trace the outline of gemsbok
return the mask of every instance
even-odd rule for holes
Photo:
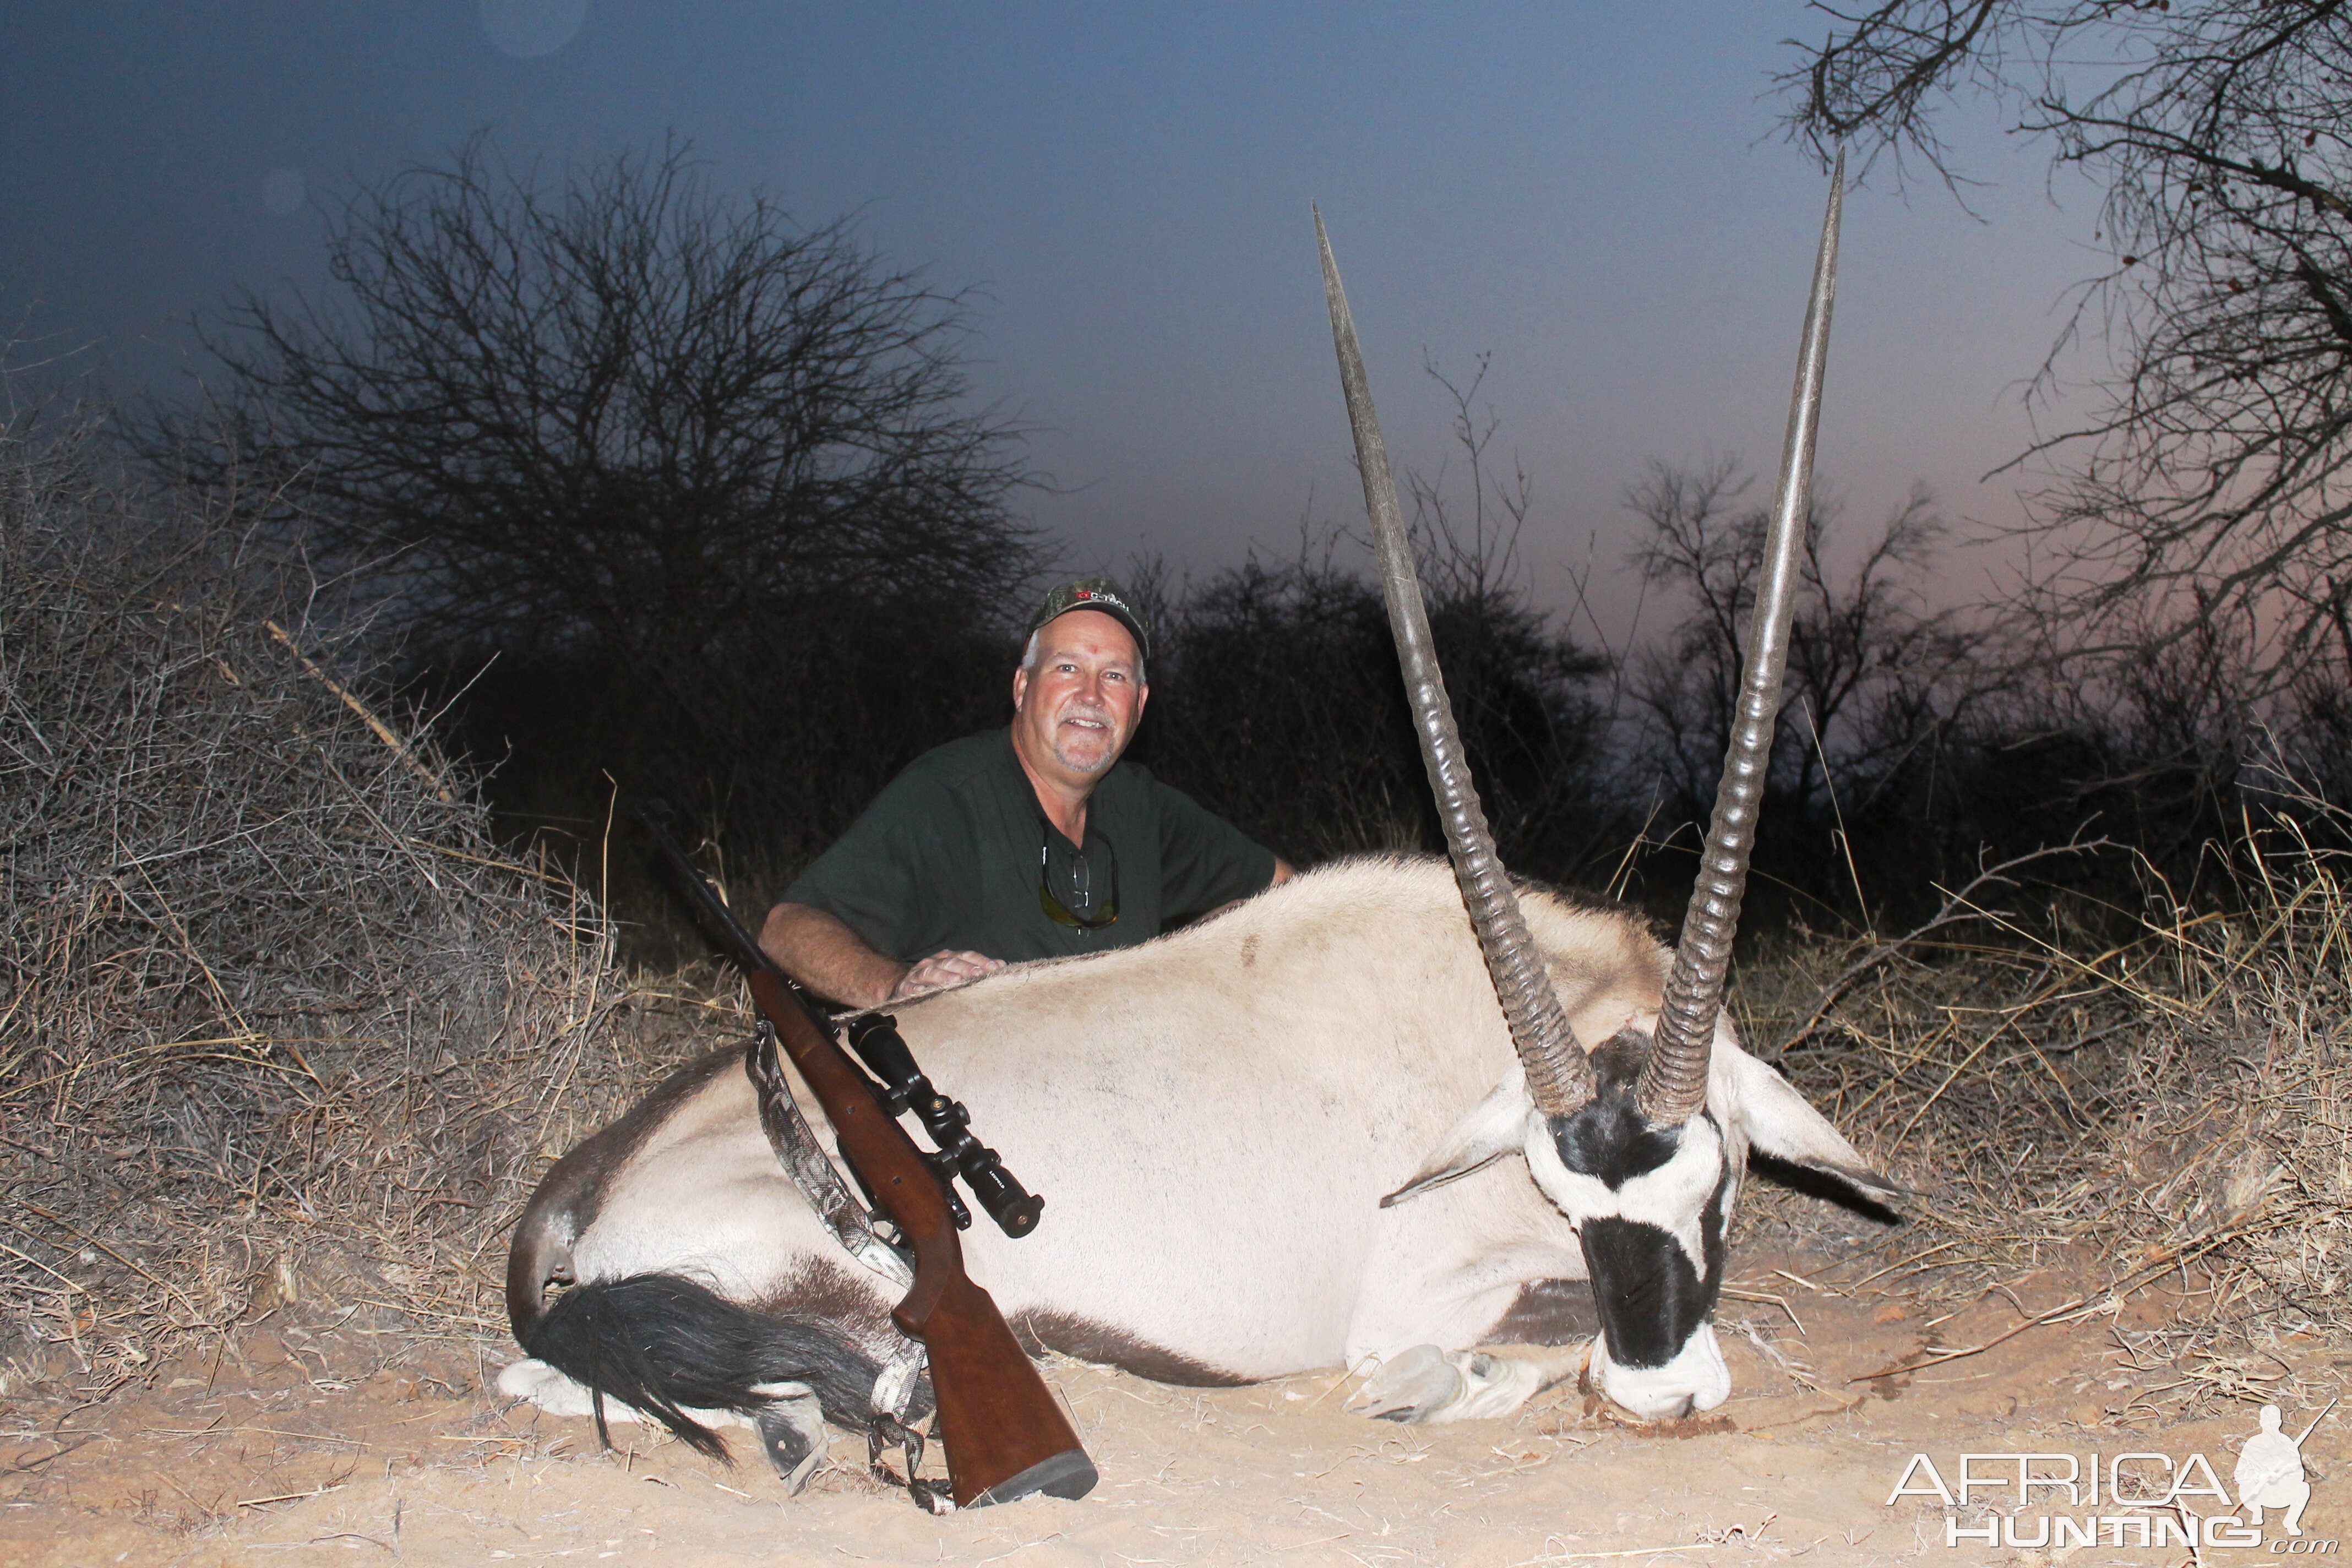
[[[1451,861],[1387,857],[1337,862],[1144,946],[1022,967],[895,1007],[899,1033],[1049,1205],[1034,1235],[1015,1242],[980,1226],[966,1237],[968,1264],[1028,1343],[1176,1384],[1234,1384],[1339,1365],[1377,1367],[1357,1399],[1369,1415],[1421,1422],[1500,1415],[1575,1371],[1636,1418],[1675,1418],[1724,1401],[1729,1379],[1710,1323],[1725,1275],[1725,1235],[1751,1150],[1824,1173],[1871,1197],[1897,1192],[1771,1068],[1742,1051],[1720,1005],[1776,720],[1833,299],[1843,166],[1830,194],[1727,763],[1678,947],[1667,952],[1633,912],[1507,877],[1469,776],[1441,677],[1349,312],[1318,213],[1322,270],[1382,584]],[[500,1383],[555,1411],[585,1415],[593,1398],[655,1415],[704,1447],[717,1420],[755,1423],[778,1469],[801,1479],[823,1449],[824,1418],[863,1429],[876,1410],[920,1408],[926,1392],[888,1311],[905,1288],[885,1248],[853,1257],[772,1152],[739,1049],[693,1063],[554,1167],[517,1227],[507,1285],[513,1330],[528,1354]],[[1590,1280],[1593,1313],[1578,1313],[1557,1282]],[[1501,1356],[1478,1349],[1506,1338],[1557,1349]]]

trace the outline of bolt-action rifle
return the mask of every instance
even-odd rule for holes
[[[987,1292],[966,1276],[945,1173],[929,1163],[887,1108],[890,1097],[846,1057],[793,984],[768,957],[657,821],[642,810],[636,814],[712,933],[746,974],[754,1002],[830,1121],[847,1163],[914,1255],[912,1288],[891,1314],[899,1330],[925,1345],[936,1405],[935,1436],[945,1450],[952,1496],[958,1507],[987,1505],[1038,1492],[1071,1500],[1092,1489],[1098,1475],[1061,1408]],[[1027,1207],[1021,1235],[1035,1221],[1035,1209]],[[1024,1206],[1034,1202],[1012,1184]]]

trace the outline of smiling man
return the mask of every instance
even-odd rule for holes
[[[766,919],[761,945],[793,976],[825,997],[870,1007],[989,973],[1008,962],[1094,952],[1150,940],[1171,921],[1213,909],[1288,878],[1288,865],[1139,765],[1120,760],[1148,702],[1149,626],[1110,580],[1087,577],[1056,586],[1040,607],[1013,685],[1013,723],[933,749],[899,773],[843,837],[795,881]]]

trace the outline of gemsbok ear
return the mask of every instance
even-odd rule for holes
[[[1740,1051],[1724,1054],[1736,1078],[1736,1106],[1753,1151],[1832,1177],[1870,1198],[1917,1195],[1871,1168],[1863,1155],[1773,1068]]]
[[[1458,1122],[1410,1181],[1381,1200],[1383,1209],[1471,1173],[1504,1155],[1523,1151],[1528,1118],[1535,1110],[1523,1068],[1515,1062],[1492,1091]]]

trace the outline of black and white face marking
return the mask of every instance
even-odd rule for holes
[[[1709,1322],[1724,1278],[1726,1221],[1734,1177],[1721,1128],[1708,1111],[1680,1127],[1654,1127],[1639,1110],[1633,1091],[1647,1038],[1622,1034],[1593,1055],[1599,1090],[1595,1100],[1529,1140],[1528,1157],[1537,1183],[1578,1228],[1604,1332],[1595,1346],[1591,1377],[1611,1398],[1644,1420],[1674,1418],[1719,1405],[1728,1394],[1728,1377]]]

